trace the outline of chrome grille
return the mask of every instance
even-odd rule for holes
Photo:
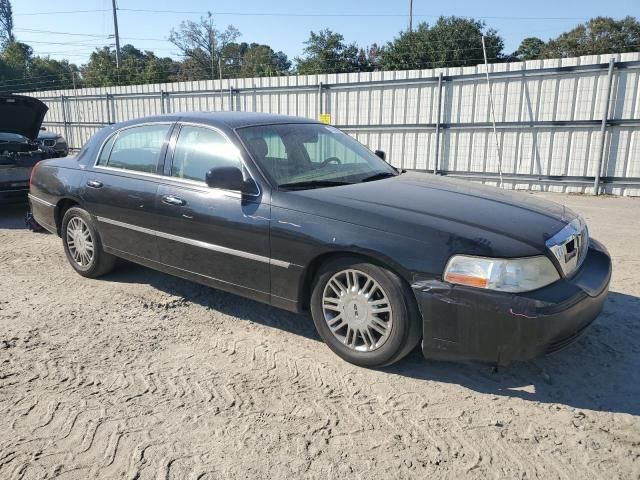
[[[547,241],[546,245],[557,261],[565,277],[569,276],[578,269],[584,259],[588,248],[589,238],[588,230],[586,225],[582,218],[578,217],[572,221]]]

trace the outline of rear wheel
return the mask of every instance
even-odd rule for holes
[[[65,212],[62,224],[62,238],[65,252],[68,260],[72,267],[82,276],[93,278],[109,273],[114,268],[116,257],[104,252],[98,232],[90,215],[83,208],[73,207]]]
[[[397,275],[387,269],[361,260],[355,257],[343,257],[329,262],[322,267],[316,276],[311,299],[311,310],[314,323],[321,337],[334,352],[347,361],[363,367],[381,367],[398,361],[413,349],[420,339],[421,333],[419,317],[411,291]]]

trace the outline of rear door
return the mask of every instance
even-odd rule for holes
[[[102,241],[108,249],[145,259],[158,261],[159,255],[154,231],[158,226],[158,214],[153,208],[161,179],[161,168],[173,124],[169,122],[148,124],[130,127],[121,130],[108,139],[103,146],[94,167],[87,173],[83,190],[83,198],[90,212],[96,216]]]
[[[244,170],[246,178],[249,174],[244,167],[237,149],[221,131],[211,127],[185,124],[181,126],[172,152],[167,155],[167,161],[171,165],[164,170],[168,175],[157,193],[157,206],[161,221],[158,236],[161,259],[163,263],[197,275],[202,281],[227,290],[246,294],[263,301],[268,301],[269,283],[269,228],[270,206],[259,190],[249,194],[208,187],[205,182],[206,172],[212,168],[222,166],[236,166]]]

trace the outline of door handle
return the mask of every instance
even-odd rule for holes
[[[180,198],[173,195],[166,195],[162,197],[162,202],[166,204],[177,206],[182,206],[186,205],[186,201]]]
[[[92,188],[101,188],[103,185],[103,183],[99,181],[93,180],[88,180],[86,185]]]

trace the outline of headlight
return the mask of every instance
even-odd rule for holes
[[[541,256],[513,259],[503,259],[455,255],[448,262],[444,272],[444,280],[451,283],[506,292],[522,292],[536,290],[557,281],[560,277],[557,270],[547,257]]]

